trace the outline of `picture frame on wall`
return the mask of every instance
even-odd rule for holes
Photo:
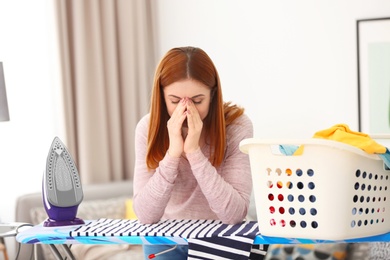
[[[377,139],[390,139],[390,17],[385,18],[363,19],[357,21],[356,25],[357,35],[357,54],[358,76],[358,99],[359,131],[366,133]]]

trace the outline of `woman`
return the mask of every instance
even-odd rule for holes
[[[152,92],[150,113],[141,119],[136,128],[135,146],[136,152],[133,207],[140,222],[146,224],[155,223],[162,219],[218,219],[228,224],[235,224],[242,221],[247,214],[252,188],[252,181],[248,156],[239,150],[239,141],[253,136],[253,124],[240,107],[223,102],[220,82],[217,70],[208,55],[201,48],[183,47],[171,49],[163,58],[157,68]]]

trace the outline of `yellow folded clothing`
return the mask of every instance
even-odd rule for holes
[[[375,141],[368,135],[364,133],[352,131],[347,125],[343,124],[338,124],[331,127],[331,128],[319,131],[314,134],[313,138],[319,138],[338,141],[354,146],[363,150],[368,153],[372,154],[376,153],[380,154],[382,153],[386,153],[386,147],[379,144]]]
[[[318,131],[314,134],[313,138],[327,139],[342,142],[354,146],[361,149],[366,152],[372,154],[386,154],[387,148],[379,144],[368,135],[364,133],[352,131],[346,124],[337,124],[327,129]],[[292,155],[302,155],[304,147],[300,146]]]

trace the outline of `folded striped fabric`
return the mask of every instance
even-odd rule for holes
[[[263,259],[266,253],[268,246],[264,245],[253,245],[253,241],[259,232],[257,222],[253,221],[244,221],[241,223],[233,225],[224,224],[218,220],[163,220],[155,224],[140,224],[138,220],[114,219],[100,219],[81,226],[69,232],[71,237],[84,236],[167,236],[184,238],[188,241],[189,249],[189,255],[188,259],[241,259]]]
[[[228,237],[217,237],[205,238],[187,239],[189,247],[188,259],[198,259],[207,260],[224,259],[245,260],[249,259],[254,260],[260,260],[264,259],[268,249],[268,245],[253,245],[253,239],[244,237],[236,236],[232,236]]]

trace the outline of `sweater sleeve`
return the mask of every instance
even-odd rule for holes
[[[147,168],[146,163],[147,135],[148,132],[149,116],[145,116],[137,125],[135,133],[135,159],[134,180],[133,182],[134,188],[133,207],[138,219],[141,223],[148,224],[155,223],[159,221],[163,215],[171,194],[178,171],[179,158],[170,157],[168,153],[159,164],[158,168],[152,171]]]
[[[227,146],[224,161],[218,170],[214,167],[204,155],[200,149],[190,154],[186,154],[191,166],[191,168],[196,179],[211,208],[221,221],[228,224],[234,224],[243,220],[247,214],[252,190],[252,180],[248,155],[243,153],[239,149],[240,140],[253,137],[253,126],[251,120],[245,115],[243,115],[234,121],[227,129]]]

